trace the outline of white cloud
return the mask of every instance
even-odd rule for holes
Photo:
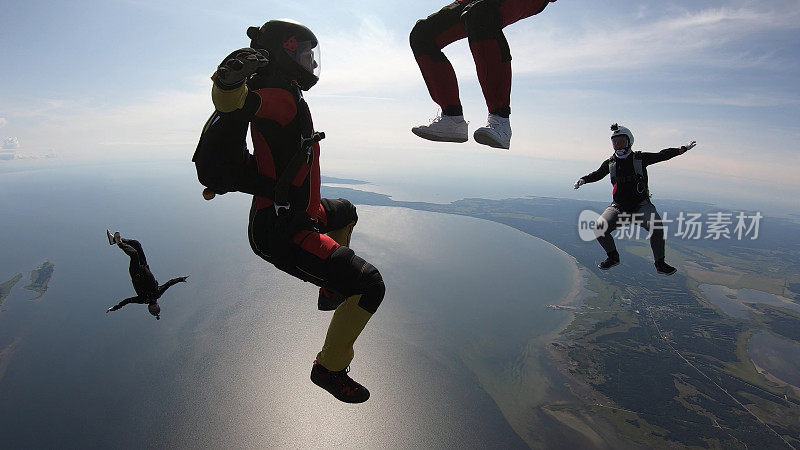
[[[747,45],[753,36],[780,30],[795,30],[800,28],[800,0],[786,0],[769,3],[740,0],[725,7],[691,10],[668,7],[669,11],[651,12],[640,7],[621,17],[617,14],[595,15],[590,19],[568,21],[557,15],[558,4],[553,4],[539,16],[521,21],[506,29],[514,58],[513,64],[515,76],[530,74],[549,75],[562,75],[566,73],[603,74],[624,73],[624,77],[635,77],[635,72],[649,76],[658,68],[689,68],[708,67],[725,69],[768,68],[775,70],[782,66],[798,66],[795,58],[784,59],[772,46],[756,47]],[[358,27],[318,34],[323,45],[322,77],[314,93],[318,95],[356,95],[403,99],[411,92],[419,92],[424,95],[424,85],[408,43],[408,30],[394,31],[379,18],[372,16],[363,16]],[[462,40],[450,45],[444,50],[453,64],[460,79],[472,84],[476,79],[474,64],[466,42]],[[753,96],[742,99],[744,105],[771,105],[770,101]],[[730,104],[720,99],[710,99],[712,103]]]
[[[321,79],[315,93],[326,94],[346,92],[362,93],[367,92],[376,92],[378,96],[384,97],[393,95],[391,89],[387,93],[387,87],[407,87],[422,81],[408,43],[407,35],[399,36],[392,34],[382,21],[374,17],[363,17],[360,26],[353,31],[348,30],[328,35],[320,34],[319,39],[323,44],[322,67]]]
[[[5,126],[7,123],[7,119],[3,117],[0,117],[0,127]]]
[[[66,158],[98,158],[165,157],[170,158],[191,156],[204,122],[213,110],[210,95],[210,81],[204,75],[196,79],[186,91],[154,91],[143,93],[142,98],[127,104],[112,107],[95,105],[91,102],[47,99],[37,103],[28,101],[24,110],[24,120],[18,120],[18,133],[26,142],[25,148],[35,152],[52,152],[53,148]],[[23,117],[21,113],[13,116]]]
[[[17,137],[8,137],[4,142],[2,148],[6,150],[11,150],[18,149],[20,145],[19,140]]]
[[[796,105],[800,104],[800,98],[792,96],[788,97],[784,96],[780,97],[772,95],[753,93],[740,93],[721,97],[723,96],[710,96],[703,94],[699,94],[687,97],[674,97],[655,99],[653,100],[668,103],[673,103],[703,105],[732,106],[741,107],[770,107],[792,105]]]
[[[740,1],[738,5],[694,11],[677,10],[651,21],[636,20],[646,16],[640,11],[624,16],[593,17],[590,24],[573,23],[568,26],[534,19],[513,25],[508,34],[515,60],[514,72],[548,74],[610,70],[614,71],[648,69],[655,67],[673,66],[760,67],[767,63],[774,65],[783,63],[795,65],[796,61],[780,61],[772,51],[754,51],[741,44],[757,33],[800,28],[800,1],[780,1],[768,6],[762,2]]]

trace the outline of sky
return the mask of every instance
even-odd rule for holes
[[[670,197],[709,200],[724,197],[729,205],[740,199],[751,209],[761,204],[799,214],[800,132],[800,0],[655,1],[649,0],[557,0],[539,14],[505,28],[513,57],[512,146],[507,152],[474,144],[441,144],[421,140],[410,133],[410,127],[430,121],[438,107],[430,100],[408,45],[408,35],[415,22],[445,5],[434,1],[376,1],[239,2],[235,6],[209,1],[100,1],[46,2],[34,0],[5,2],[0,5],[0,51],[5,61],[0,90],[0,134],[6,154],[55,156],[58,161],[188,160],[192,155],[202,125],[212,110],[209,78],[219,61],[232,50],[248,45],[245,29],[273,18],[292,18],[310,27],[322,42],[321,80],[307,95],[317,129],[326,131],[322,160],[323,174],[361,179],[416,180],[433,188],[436,179],[479,186],[516,185],[518,194],[536,195],[534,180],[554,187],[544,193],[608,198],[607,181],[570,193],[574,180],[593,170],[611,153],[609,124],[617,122],[633,130],[636,150],[654,151],[696,140],[698,147],[656,169],[661,191]],[[467,44],[460,40],[444,49],[457,71],[465,113],[471,131],[485,123],[487,113]]]

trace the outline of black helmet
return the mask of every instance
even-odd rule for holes
[[[320,52],[318,40],[311,30],[299,23],[286,19],[269,21],[260,27],[249,27],[246,35],[251,38],[251,47],[255,49],[266,49],[269,53],[270,66],[296,80],[302,90],[308,90],[318,82],[321,67]]]
[[[149,303],[148,305],[148,309],[149,313],[157,318],[155,319],[160,319],[159,313],[160,314],[161,309],[159,304],[157,303]]]

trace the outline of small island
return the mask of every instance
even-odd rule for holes
[[[43,263],[31,271],[30,280],[30,284],[24,287],[24,288],[38,293],[39,295],[29,300],[34,301],[38,300],[47,292],[48,286],[53,274],[55,265],[46,259]]]
[[[5,299],[9,296],[12,289],[15,284],[23,277],[21,273],[15,276],[9,280],[1,284],[0,285],[0,304],[1,306]]]

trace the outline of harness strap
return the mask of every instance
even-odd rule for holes
[[[292,182],[299,172],[303,163],[310,164],[313,157],[313,153],[312,149],[314,144],[325,138],[325,132],[316,132],[307,138],[301,137],[300,144],[298,150],[288,164],[276,181],[274,189],[274,201],[276,212],[290,207],[289,200],[289,190]]]
[[[637,152],[633,154],[634,158],[633,163],[635,173],[640,177],[644,177],[643,166],[641,155]]]
[[[613,183],[616,179],[616,160],[612,157],[609,163],[609,167],[610,177]]]
[[[617,171],[617,162],[613,155],[609,162],[609,171],[612,183],[617,183],[617,181],[628,182],[644,178],[643,164],[640,152],[634,152],[631,156],[633,159],[633,166],[635,175],[622,177],[618,180],[616,175]]]

